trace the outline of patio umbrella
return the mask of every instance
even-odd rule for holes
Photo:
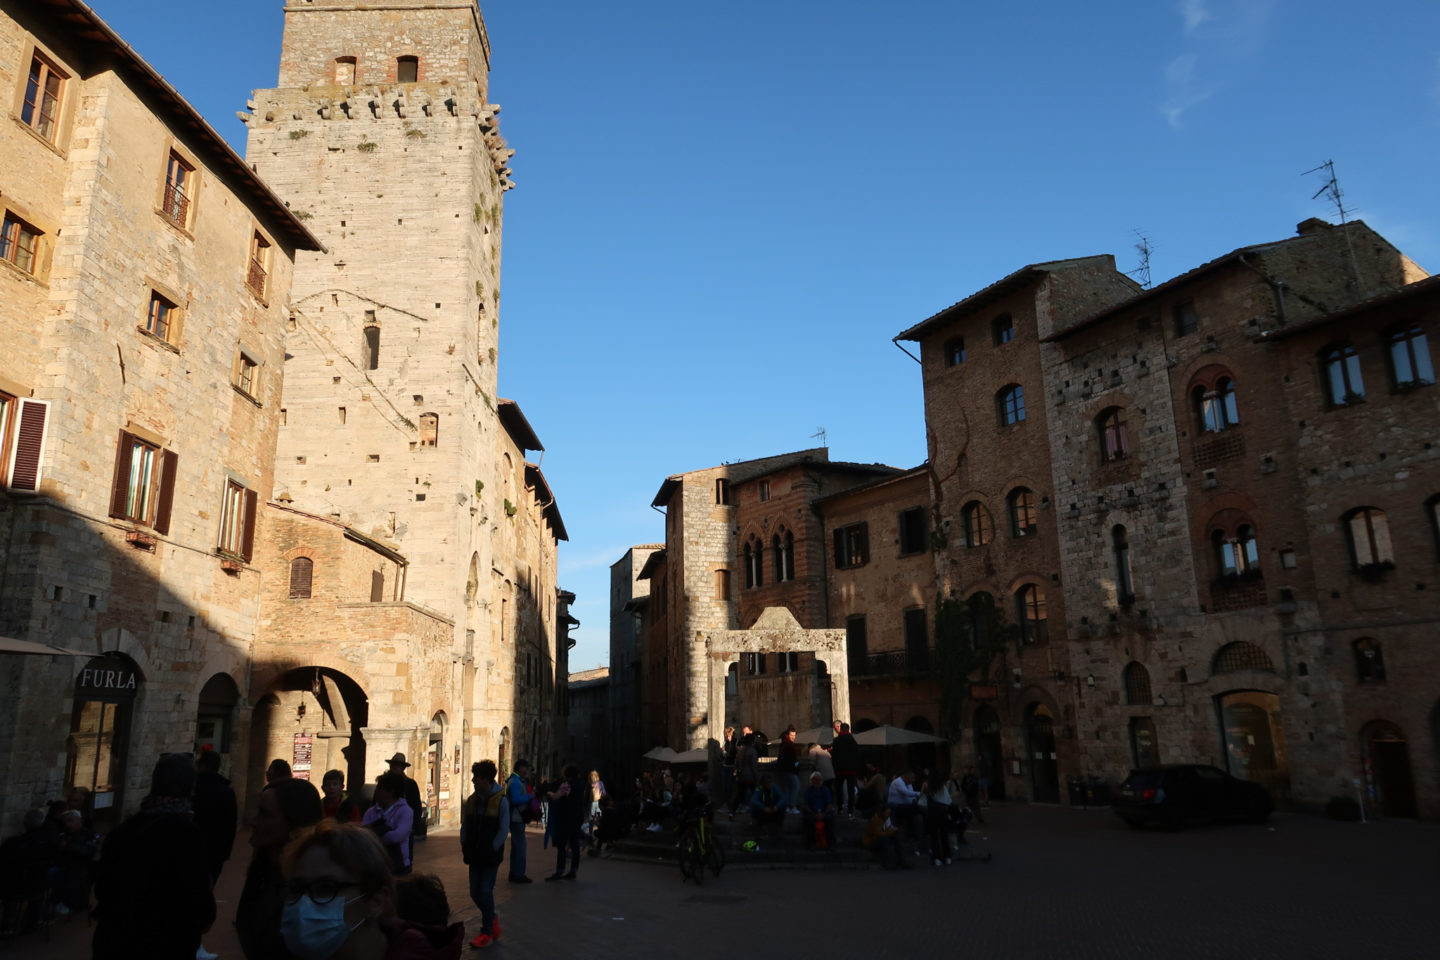
[[[701,747],[678,753],[673,753],[667,758],[661,758],[662,762],[673,764],[698,763],[708,761],[708,749]]]
[[[642,755],[644,759],[649,759],[664,762],[668,762],[676,756],[676,752],[667,746],[659,746]]]
[[[927,743],[939,743],[948,742],[945,738],[887,725],[882,725],[854,735],[858,744],[869,746],[894,746]]]
[[[38,655],[95,657],[94,653],[73,650],[52,645],[0,636],[0,653],[29,654]]]
[[[813,728],[797,733],[796,742],[803,744],[817,743],[823,745],[828,745],[833,742],[834,732],[832,727],[827,725]]]

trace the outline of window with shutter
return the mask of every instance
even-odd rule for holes
[[[384,571],[376,570],[372,571],[371,584],[371,602],[382,602],[384,599]]]
[[[238,557],[243,555],[245,531],[245,499],[246,489],[240,484],[232,480],[227,480],[223,496],[218,549],[222,552]]]
[[[290,568],[290,580],[289,597],[293,599],[308,598],[312,597],[313,567],[313,561],[306,557],[299,557],[292,561]]]
[[[38,489],[48,413],[48,402],[16,398],[0,392],[0,454],[6,486],[10,489],[20,491],[34,491]]]
[[[178,456],[126,431],[120,431],[116,465],[112,487],[110,516],[152,526],[158,533],[168,533]]]

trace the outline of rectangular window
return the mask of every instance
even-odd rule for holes
[[[924,608],[905,610],[903,622],[907,663],[910,670],[920,671],[929,670],[929,656],[926,612]]]
[[[179,155],[172,151],[168,155],[164,193],[162,200],[161,213],[177,226],[186,227],[189,221],[190,198],[193,188],[194,168],[183,160]]]
[[[731,503],[730,496],[730,487],[728,479],[721,478],[717,478],[715,492],[715,501],[717,505],[728,505]]]
[[[247,284],[256,295],[263,298],[265,294],[269,266],[270,248],[269,242],[257,231],[253,234],[250,248]]]
[[[868,655],[868,648],[866,618],[862,615],[848,617],[845,622],[847,650],[847,659],[853,674],[861,671]]]
[[[913,507],[900,512],[899,517],[899,551],[902,556],[923,552],[927,546],[925,507]]]
[[[21,120],[47,141],[54,142],[60,110],[64,81],[68,78],[49,61],[36,53],[32,58],[21,113]]]
[[[1174,306],[1174,312],[1175,328],[1176,336],[1184,336],[1194,333],[1198,328],[1198,317],[1193,302],[1187,301]]]
[[[36,228],[7,211],[3,219],[3,227],[0,227],[0,258],[12,264],[27,274],[35,274],[37,266],[40,232]]]
[[[730,571],[725,569],[715,570],[715,582],[716,600],[727,601],[731,599],[731,592]]]
[[[783,673],[789,673],[798,672],[799,668],[799,652],[789,652],[777,654],[778,672]]]
[[[175,331],[174,324],[176,317],[176,305],[156,292],[152,291],[144,329],[148,333],[173,344],[172,335]]]
[[[258,498],[256,494],[233,480],[227,480],[222,505],[218,550],[249,562],[253,549],[253,543],[256,507]]]
[[[769,501],[770,497],[770,488],[768,480],[760,480],[758,486],[758,497],[761,502]]]
[[[178,459],[177,455],[135,435],[122,431],[118,447],[116,468],[112,488],[110,516],[150,526],[160,533],[168,533]]]
[[[835,566],[842,569],[861,566],[868,562],[868,524],[863,522],[837,529],[834,533]]]
[[[258,363],[251,357],[242,351],[238,355],[235,376],[235,385],[248,396],[252,397],[256,396],[258,380]]]
[[[48,409],[48,402],[17,398],[0,391],[0,476],[8,489],[20,491],[34,491],[38,489]]]

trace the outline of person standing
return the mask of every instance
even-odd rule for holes
[[[418,783],[405,772],[411,765],[406,759],[405,753],[396,752],[388,762],[390,772],[401,777],[404,781],[403,798],[411,809],[411,839],[422,839],[426,836],[427,828],[426,809],[422,803]]]
[[[194,762],[197,770],[194,794],[194,823],[202,835],[206,865],[212,889],[217,882],[225,863],[231,855],[238,821],[237,801],[230,781],[219,773],[221,763],[219,754],[212,750],[204,750]],[[196,956],[198,960],[213,960],[217,956],[202,946]]]
[[[391,857],[393,869],[397,877],[411,873],[412,807],[404,800],[405,776],[393,771],[381,775],[377,781],[373,805],[362,817],[362,824],[373,830]]]
[[[234,924],[242,951],[249,960],[287,960],[293,956],[286,947],[279,930],[286,897],[286,886],[281,864],[282,854],[288,844],[305,829],[321,821],[323,813],[320,795],[311,782],[286,777],[267,786],[259,795],[254,816],[250,818],[250,843],[254,851],[237,907]]]
[[[915,778],[914,770],[905,770],[891,781],[887,792],[886,801],[891,808],[891,816],[903,829],[907,837],[915,837],[917,833],[917,823],[920,811],[918,806],[919,792],[913,785]]]
[[[340,823],[359,823],[362,816],[360,805],[355,799],[348,796],[344,789],[344,772],[334,768],[323,775],[321,788],[324,817]]]
[[[825,788],[830,791],[833,800],[838,797],[836,781],[836,773],[831,755],[824,747],[818,744],[813,744],[808,753],[808,757],[812,764],[814,771],[820,773]]]
[[[497,770],[494,761],[484,760],[472,765],[472,782],[476,790],[465,803],[461,826],[461,843],[462,857],[468,868],[471,899],[481,911],[481,931],[470,943],[473,948],[488,948],[500,935],[500,927],[495,913],[494,890],[510,824],[510,810],[505,788],[496,782]]]
[[[720,792],[716,795],[717,803],[731,804],[732,796],[735,786],[735,772],[739,743],[733,726],[726,726],[724,730],[724,738],[721,750]]]
[[[856,811],[858,786],[857,779],[861,769],[861,757],[860,748],[847,723],[841,722],[840,731],[835,737],[831,747],[831,757],[837,782],[836,801],[838,806],[847,807],[847,815],[853,818]]]
[[[289,763],[285,759],[276,758],[271,761],[265,772],[265,778],[267,787],[279,781],[293,778],[292,770]]]
[[[976,821],[982,825],[986,822],[981,811],[981,782],[973,765],[968,765],[960,782],[960,789],[963,794],[966,806],[970,808]]]
[[[754,735],[746,728],[737,751],[736,776],[735,790],[730,802],[730,817],[733,821],[737,809],[748,808],[750,797],[756,787],[759,777],[758,753],[754,743]]]
[[[579,768],[572,763],[565,766],[562,771],[563,778],[554,791],[547,793],[550,804],[549,826],[555,845],[557,857],[555,872],[544,879],[548,882],[564,879],[575,881],[579,864],[581,831],[588,791],[585,783],[580,778]],[[567,850],[570,854],[570,869],[566,871]]]
[[[799,776],[799,752],[796,743],[796,727],[791,723],[783,734],[776,765],[777,771],[777,784],[784,795],[789,813],[798,813]]]
[[[194,758],[188,753],[163,754],[153,769],[150,794],[143,799],[140,810],[109,833],[96,874],[96,924],[92,942],[94,960],[118,960],[144,956],[148,960],[195,960],[202,936],[215,920],[216,906],[207,870],[202,836],[192,819],[191,799],[195,781]]]
[[[606,795],[606,788],[597,770],[591,770],[589,775],[588,796],[588,819],[595,820],[599,815],[602,798]]]
[[[511,844],[508,881],[512,883],[529,883],[533,881],[526,875],[527,864],[525,828],[534,793],[527,781],[532,768],[528,760],[521,759],[516,762],[514,771],[508,779],[506,785],[506,793],[509,807]]]

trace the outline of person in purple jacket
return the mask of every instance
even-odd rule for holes
[[[379,776],[374,792],[374,804],[367,810],[362,819],[362,824],[374,831],[391,857],[393,872],[397,875],[408,875],[411,871],[411,834],[413,823],[413,811],[405,799],[405,778],[403,774],[388,772]]]

